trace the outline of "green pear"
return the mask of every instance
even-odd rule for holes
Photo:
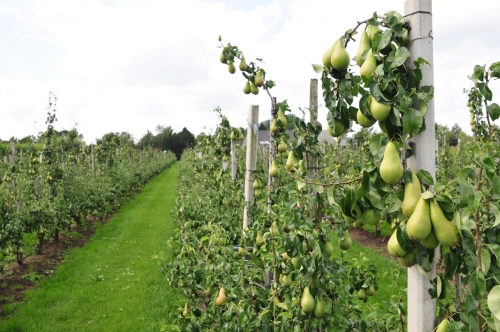
[[[282,283],[284,287],[289,287],[291,284],[292,280],[291,276],[287,275],[283,275]]]
[[[296,156],[295,155],[294,151],[291,151],[288,156],[287,162],[286,163],[286,167],[289,172],[290,170],[290,169],[296,165],[298,165],[298,161]]]
[[[381,211],[377,209],[367,209],[362,214],[364,222],[369,225],[375,225],[379,223],[381,219]]]
[[[371,48],[370,43],[367,32],[363,31],[361,34],[360,42],[358,50],[356,56],[356,63],[357,63],[360,68],[364,62],[364,60],[362,60],[362,56],[365,51]]]
[[[326,241],[322,248],[322,252],[329,257],[333,256],[334,248],[331,242],[330,241]]]
[[[287,143],[283,141],[279,144],[278,145],[278,152],[282,153],[287,151]]]
[[[413,213],[409,219],[406,226],[406,230],[410,239],[418,241],[425,240],[429,235],[432,230],[432,226],[430,218],[430,213],[429,202],[422,197],[420,197]]]
[[[275,222],[274,220],[270,229],[270,235],[273,237],[277,236],[280,232],[279,233],[279,228],[278,228],[276,220]]]
[[[301,307],[304,312],[309,313],[313,311],[315,306],[315,302],[314,299],[310,293],[309,287],[307,285],[304,289],[304,291],[301,300]]]
[[[378,102],[374,97],[370,95],[370,104],[369,102],[370,107],[370,111],[372,115],[376,120],[381,121],[385,121],[385,119],[389,116],[391,108],[391,106],[389,105]]]
[[[342,42],[339,41],[335,47],[332,54],[331,59],[331,64],[333,68],[338,70],[341,71],[345,71],[349,66],[350,59],[349,55],[344,46]]]
[[[365,289],[363,288],[361,288],[358,292],[358,294],[357,295],[359,300],[363,300],[363,301],[367,299],[367,294]]]
[[[241,59],[239,66],[239,69],[242,71],[246,71],[248,69],[248,65],[247,64],[244,56],[242,56]]]
[[[187,316],[189,314],[188,303],[186,303],[184,309],[182,313],[183,316]]]
[[[298,253],[300,254],[298,254],[290,260],[295,269],[299,268],[300,264],[300,259],[302,258],[302,254]]]
[[[232,61],[228,61],[228,69],[229,73],[234,74],[236,72],[236,68],[233,62]]]
[[[244,86],[243,90],[244,94],[250,94],[251,90],[251,86],[249,81],[248,80]]]
[[[421,196],[421,185],[419,180],[417,176],[412,169],[411,174],[412,181],[405,184],[404,197],[401,208],[403,213],[406,217],[410,217],[415,209],[418,201]]]
[[[438,203],[435,199],[430,202],[430,219],[432,223],[433,229],[437,239],[442,245],[448,247],[452,247],[460,243],[460,239],[458,235],[458,230],[456,226],[447,220]]]
[[[417,263],[417,255],[418,251],[419,250],[415,249],[411,252],[406,254],[405,256],[397,258],[398,262],[404,266],[409,268]]]
[[[437,326],[436,331],[437,332],[444,332],[448,331],[448,328],[449,322],[447,318],[444,318],[441,323]]]
[[[377,61],[374,55],[373,54],[371,49],[370,49],[367,54],[365,60],[362,65],[360,69],[360,76],[365,76],[366,80],[368,84],[373,80],[373,76],[377,66]]]
[[[261,71],[257,71],[254,82],[257,87],[262,87],[264,84],[264,80]]]
[[[298,164],[299,165],[299,169],[301,172],[305,172],[307,169],[305,164],[305,160],[303,159],[301,159]]]
[[[439,242],[435,235],[434,231],[432,229],[431,231],[427,237],[423,240],[420,240],[421,245],[428,249],[435,249],[439,244]]]
[[[258,247],[262,246],[264,243],[263,235],[261,230],[258,230],[256,238],[256,242]]]
[[[363,228],[363,223],[359,220],[358,220],[353,223],[353,227],[356,229],[360,229],[361,231]]]
[[[403,175],[404,169],[400,159],[400,155],[398,151],[394,142],[390,141],[386,146],[384,154],[383,159],[380,165],[380,174],[383,180],[388,184],[394,185],[398,183],[401,179]]]
[[[396,257],[402,257],[406,255],[406,251],[401,247],[397,239],[397,231],[394,231],[389,240],[387,244],[388,251],[391,256]]]
[[[252,94],[257,95],[259,92],[259,90],[257,86],[252,82],[250,82],[251,92]]]
[[[216,305],[219,306],[220,306],[225,303],[227,298],[226,299],[225,288],[223,287],[221,287],[219,291],[219,293],[216,299]]]
[[[273,177],[277,177],[279,174],[279,169],[276,164],[275,161],[276,160],[273,160],[270,168],[269,174]]]
[[[347,230],[344,232],[344,236],[343,238],[338,240],[339,246],[341,250],[347,250],[351,247],[352,243],[352,239],[351,239]]]
[[[366,292],[368,296],[374,296],[376,292],[376,291],[373,285],[370,285],[369,288],[366,289]]]
[[[332,67],[331,62],[331,60],[332,54],[337,44],[340,40],[341,39],[337,39],[332,45],[324,54],[322,59],[323,65],[325,68],[329,69]]]
[[[221,53],[220,58],[220,62],[224,64],[228,63],[227,62],[227,61],[224,55],[224,49],[226,48],[224,48]]]
[[[319,318],[322,317],[324,317],[325,313],[325,302],[317,298],[316,301],[314,309],[314,315]]]
[[[285,220],[284,225],[283,223],[282,229],[285,233],[289,233],[291,229],[290,228],[289,223],[288,225],[288,220]]]
[[[329,125],[327,125],[327,129],[329,134],[334,137],[339,137],[344,131],[344,126],[340,120],[334,120],[334,126],[333,130]]]
[[[287,126],[287,120],[282,109],[279,109],[278,111],[277,118],[281,123],[281,127],[284,128]]]
[[[273,134],[277,134],[279,131],[280,127],[279,127],[276,119],[273,119],[272,124],[271,122],[271,127],[270,129]]]
[[[379,31],[380,31],[380,28],[378,26],[372,25],[368,25],[366,29],[367,34],[370,41],[370,43],[372,43],[374,35]]]
[[[368,118],[358,109],[357,114],[357,121],[360,126],[367,128],[372,126],[375,122]]]

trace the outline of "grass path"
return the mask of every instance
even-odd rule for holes
[[[173,235],[174,225],[169,213],[175,202],[178,162],[146,185],[140,194],[132,201],[125,206],[105,225],[100,228],[86,246],[72,251],[50,280],[43,281],[36,290],[26,294],[26,305],[21,305],[18,311],[0,327],[1,331],[158,331],[160,326],[168,321],[168,313],[179,306],[180,295],[171,290],[160,271],[157,260],[151,259],[154,255],[166,249],[166,242]]]

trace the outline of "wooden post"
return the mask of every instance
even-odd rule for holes
[[[95,168],[94,155],[94,144],[91,144],[91,158],[92,170],[92,174],[96,173],[95,172]]]
[[[413,68],[413,62],[421,57],[428,61],[432,66],[425,65],[421,68],[423,76],[422,86],[434,85],[433,68],[434,68],[433,53],[432,22],[432,0],[406,0],[404,14],[411,28],[409,32],[409,40],[413,41],[409,45],[411,55],[407,62],[409,68]],[[436,301],[432,299],[428,291],[432,286],[428,279],[418,271],[417,266],[408,269],[408,332],[429,332],[434,330]],[[428,171],[434,179],[436,174],[435,151],[435,132],[434,99],[428,103],[428,111],[425,116],[426,130],[422,133],[418,134],[412,139],[413,145],[413,156],[407,160],[408,168],[417,171],[421,169]],[[435,264],[439,259],[440,247],[435,249],[434,261],[429,275],[431,279],[436,278],[436,268]]]
[[[237,163],[235,147],[236,143],[235,141],[231,140],[231,156],[232,174],[232,180],[233,182],[236,181],[237,169]]]
[[[246,160],[245,183],[245,204],[243,220],[243,230],[248,229],[248,207],[250,203],[254,200],[254,194],[253,183],[254,181],[253,172],[256,171],[257,163],[257,132],[259,113],[259,105],[251,105],[249,111],[248,120],[247,141]]]
[[[315,126],[317,122],[318,104],[318,79],[311,79],[310,84],[310,100],[309,105],[310,117],[310,123]],[[314,179],[318,177],[318,160],[317,156],[309,155],[307,161],[308,167],[310,170],[311,177]],[[310,202],[309,207],[310,211],[309,215],[314,218],[319,218],[319,212],[317,208],[317,204],[314,200]],[[316,199],[318,197],[316,190],[313,190],[313,195]]]

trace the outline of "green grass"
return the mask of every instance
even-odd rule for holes
[[[171,167],[146,185],[141,193],[125,206],[105,225],[97,229],[92,239],[85,247],[72,250],[65,259],[66,263],[59,267],[51,279],[39,282],[37,289],[26,294],[26,302],[0,327],[1,331],[156,331],[167,322],[169,312],[180,306],[181,295],[171,290],[153,256],[165,250],[167,241],[173,234],[174,226],[170,216],[170,211],[174,204],[176,194],[175,187],[178,163]],[[5,307],[5,313],[14,309],[14,304]]]

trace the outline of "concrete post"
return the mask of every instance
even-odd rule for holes
[[[235,147],[236,143],[235,141],[231,140],[231,156],[232,174],[232,180],[233,182],[236,181],[237,169],[237,163]]]
[[[310,117],[309,122],[315,125],[317,121],[318,109],[318,79],[311,79],[310,84],[310,98],[309,107]],[[310,170],[311,178],[317,179],[318,175],[318,158],[312,155],[308,155],[307,164]],[[309,213],[311,217],[319,219],[319,212],[315,201],[311,201],[309,207],[310,211]],[[316,190],[313,190],[313,195],[317,198],[317,194]]]
[[[410,26],[409,37],[410,43],[409,48],[411,55],[407,63],[411,69],[415,60],[421,57],[428,61],[432,66],[425,65],[421,68],[423,75],[422,86],[434,85],[433,67],[432,8],[432,0],[406,0],[404,13],[406,19]],[[432,286],[427,278],[420,273],[415,266],[408,269],[408,332],[429,332],[434,330],[436,301],[430,297],[428,291]],[[417,135],[412,139],[413,145],[413,156],[407,160],[408,168],[416,171],[420,169],[427,170],[435,180],[436,173],[435,156],[435,132],[434,99],[428,103],[428,111],[425,116],[426,131]],[[435,278],[436,274],[435,264],[439,257],[439,246],[435,251],[433,267],[429,274],[431,278]]]
[[[254,179],[253,176],[253,172],[256,171],[257,163],[257,130],[259,114],[259,105],[251,105],[249,110],[247,135],[246,139],[247,143],[246,158],[245,185],[245,204],[243,222],[243,229],[248,229],[248,206],[250,202],[254,200],[254,196],[253,183]]]

